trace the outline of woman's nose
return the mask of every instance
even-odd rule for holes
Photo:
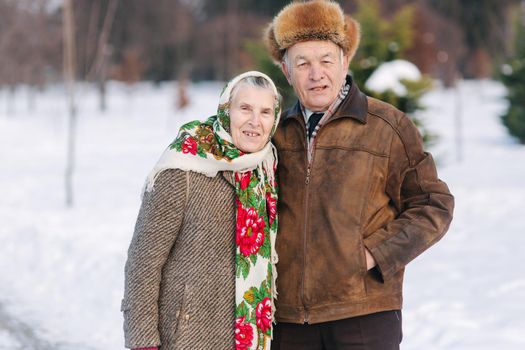
[[[261,118],[260,113],[254,111],[251,115],[249,121],[250,124],[254,126],[259,126],[261,121]]]

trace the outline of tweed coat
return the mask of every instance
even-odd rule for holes
[[[124,314],[125,347],[130,348],[160,346],[161,350],[186,349],[233,349],[235,345],[234,335],[235,315],[235,196],[233,172],[221,172],[213,178],[194,172],[186,172],[179,169],[170,169],[161,172],[156,181],[153,191],[145,193],[129,249],[125,270],[125,290],[121,308]]]

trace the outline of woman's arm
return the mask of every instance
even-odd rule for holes
[[[131,243],[128,250],[128,257],[125,267],[125,289],[122,307],[124,318],[125,346],[129,348],[154,347],[160,345],[160,336],[158,330],[158,301],[162,269],[175,242],[183,219],[187,198],[187,179],[188,173],[178,170],[169,169],[162,172],[155,181],[154,190],[145,193],[139,213]]]

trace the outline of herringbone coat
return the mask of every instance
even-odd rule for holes
[[[144,195],[128,254],[125,270],[125,290],[123,302],[125,346],[129,348],[160,346],[161,350],[204,349],[234,349],[235,301],[235,192],[232,172],[221,173],[212,178],[193,172],[185,172],[176,168],[161,172],[155,183],[154,190]]]

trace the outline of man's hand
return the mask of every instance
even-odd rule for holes
[[[366,260],[367,270],[369,270],[376,266],[376,262],[374,258],[367,248],[365,246],[365,254]]]

